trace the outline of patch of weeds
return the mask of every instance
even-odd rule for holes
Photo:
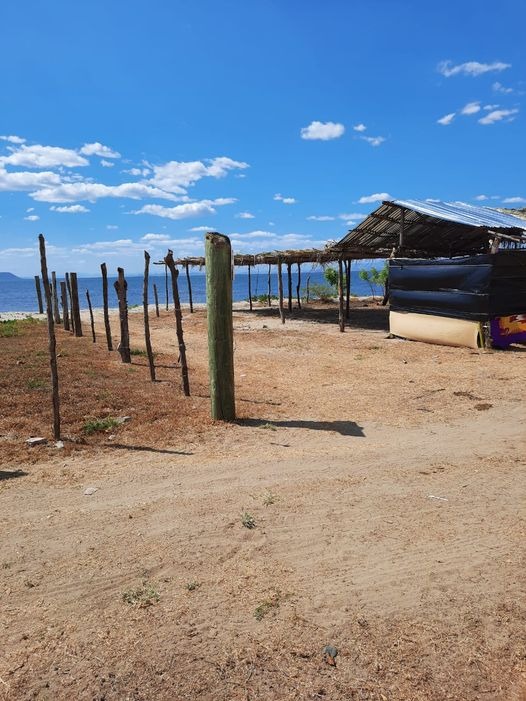
[[[258,605],[254,611],[254,616],[257,621],[261,621],[270,611],[275,610],[280,606],[281,601],[282,597],[280,592],[275,592],[269,599],[265,600]]]
[[[244,512],[241,518],[241,522],[243,526],[249,529],[252,529],[256,527],[256,521],[254,517],[250,514],[248,512]]]
[[[135,356],[147,356],[147,354],[146,350],[131,348],[130,351],[130,355]]]
[[[125,603],[141,608],[146,608],[160,601],[160,595],[159,593],[153,584],[145,581],[138,588],[131,588],[123,592],[122,598]]]
[[[20,326],[18,320],[8,320],[0,322],[0,337],[4,337],[4,338],[17,336],[19,332]]]
[[[189,592],[197,590],[201,585],[201,583],[196,581],[190,581],[185,585],[187,590]]]
[[[362,360],[365,358],[363,357],[364,356],[358,355],[353,359],[358,360]]]
[[[34,389],[38,390],[43,389],[47,386],[45,381],[38,379],[32,378],[28,380],[27,385],[29,389]]]
[[[127,308],[132,309],[139,308],[140,305],[138,304],[132,304],[127,306],[129,307]]]
[[[1,567],[2,567],[3,570],[10,569],[11,565],[11,563],[6,561],[7,562],[3,562]]]
[[[374,345],[375,346],[371,346],[370,345],[369,350],[380,350],[381,348],[380,346]]]
[[[35,356],[38,357],[43,357],[48,355],[48,351],[39,350],[35,352]]]
[[[273,424],[269,422],[258,425],[258,428],[270,430],[275,431],[277,430],[277,427]]]
[[[271,491],[267,491],[263,496],[263,503],[265,506],[269,506],[275,503],[278,497],[273,493]]]
[[[116,419],[112,417],[108,417],[104,418],[92,419],[85,422],[82,428],[83,432],[87,434],[87,435],[91,435],[96,432],[106,431],[120,425],[120,422]]]

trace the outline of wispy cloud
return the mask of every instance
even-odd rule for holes
[[[475,114],[479,112],[481,108],[480,103],[479,101],[473,101],[475,102],[470,102],[465,105],[461,110],[461,114],[464,115],[470,115]]]
[[[141,237],[142,242],[143,241],[149,241],[149,242],[153,241],[164,242],[170,240],[171,236],[164,234],[148,233]]]
[[[370,137],[372,136],[361,136],[360,138],[368,143],[372,146],[375,147],[379,146],[386,141],[386,138],[382,136]]]
[[[82,213],[86,213],[90,211],[89,209],[82,205],[78,205],[64,206],[51,206],[49,210],[60,213],[70,213],[75,214]]]
[[[484,201],[488,199],[488,196],[487,196],[483,194],[473,197],[477,201]]]
[[[32,172],[27,171],[7,172],[0,164],[0,191],[30,191],[39,188],[58,185],[61,181],[59,175],[50,171]]]
[[[208,226],[197,226],[190,229],[189,230],[189,231],[194,232],[209,232],[214,230],[214,227]]]
[[[505,109],[495,110],[491,111],[483,117],[478,120],[479,123],[483,125],[490,125],[503,120],[510,122],[514,120],[516,115],[519,113],[519,109],[515,108],[513,109]]]
[[[301,138],[307,140],[321,140],[325,141],[335,139],[341,137],[345,131],[344,125],[340,123],[313,121],[308,126],[301,129]]]
[[[374,203],[381,202],[385,200],[391,200],[392,198],[389,193],[384,192],[382,193],[375,193],[368,196],[362,196],[358,201],[359,204],[369,204]]]
[[[492,84],[492,87],[493,91],[504,94],[510,94],[514,92],[513,88],[507,87],[497,81]]]
[[[110,168],[114,167],[115,163],[111,161],[105,160],[107,159],[102,159],[100,162],[101,166],[102,166],[106,168]]]
[[[513,197],[508,197],[504,199],[503,200],[504,203],[509,204],[525,204],[526,202],[526,198],[524,197],[515,196]]]
[[[241,212],[237,214],[236,213],[235,217],[241,219],[254,219],[255,217],[256,216],[249,212]]]
[[[186,193],[186,189],[205,177],[221,178],[227,175],[229,171],[246,169],[250,166],[246,163],[234,160],[228,157],[218,157],[205,161],[196,161],[186,162],[170,161],[164,164],[153,167],[153,176],[147,182],[167,192],[176,193]]]
[[[176,220],[197,216],[212,214],[216,212],[215,207],[231,204],[236,202],[236,198],[218,198],[214,200],[205,200],[182,204],[172,207],[165,207],[161,205],[153,204],[144,205],[141,209],[131,212],[136,215],[143,214],[148,214],[165,218]]]
[[[367,128],[365,124],[361,123],[358,124],[353,126],[353,130],[362,133],[360,132],[364,132]]]
[[[0,135],[0,140],[2,140],[11,143],[17,144],[21,144],[25,143],[26,139],[23,138],[15,135],[2,135],[1,137]]]
[[[279,193],[276,193],[273,198],[275,201],[279,201],[285,204],[289,205],[296,204],[297,200],[294,198],[289,196],[285,197]]]
[[[475,77],[490,72],[500,72],[511,67],[511,64],[498,61],[491,63],[482,63],[475,61],[471,61],[455,65],[454,66],[450,60],[446,60],[439,63],[437,67],[438,72],[447,78],[458,75],[465,75]]]
[[[106,229],[109,230],[117,230],[119,228],[118,225],[114,225],[108,224],[107,226],[106,224]]]
[[[61,183],[56,186],[43,188],[31,193],[31,197],[38,201],[52,202],[56,203],[81,201],[85,200],[93,202],[102,198],[125,198],[137,200],[148,198],[166,199],[174,201],[178,199],[175,195],[155,187],[140,183],[126,183],[111,186],[100,183],[82,182]]]
[[[37,168],[49,167],[50,168],[61,166],[70,167],[89,166],[89,161],[74,150],[60,147],[50,146],[46,146],[38,144],[30,146],[23,144],[18,148],[13,148],[9,156],[0,156],[0,164],[22,167]]]
[[[307,220],[312,221],[325,222],[329,221],[333,221],[337,218],[333,216],[323,215],[311,215],[306,218]]]
[[[121,154],[108,147],[98,142],[93,143],[88,143],[84,144],[80,150],[80,153],[87,156],[98,156],[102,158],[110,158],[117,159],[121,157]]]
[[[454,119],[456,115],[455,111],[454,113],[449,113],[437,120],[437,123],[442,125],[445,126],[450,125]]]
[[[37,221],[41,218],[37,215],[34,215],[32,214],[25,217],[24,218],[25,220],[30,221]]]

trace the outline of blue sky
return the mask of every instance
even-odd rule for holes
[[[101,261],[138,273],[143,267],[142,249],[160,257],[169,245],[177,255],[202,254],[204,228],[230,234],[237,252],[320,246],[330,239],[338,239],[383,198],[458,200],[490,206],[526,207],[524,104],[526,100],[526,61],[523,48],[526,5],[520,0],[502,0],[498,4],[462,1],[436,3],[390,0],[183,1],[138,1],[4,0],[0,8],[2,81],[0,115],[0,267],[24,276],[37,273],[36,238],[41,231],[47,238],[52,269],[96,273]]]

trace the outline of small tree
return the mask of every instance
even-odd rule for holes
[[[389,272],[387,260],[385,262],[383,268],[379,270],[373,266],[370,270],[360,270],[359,275],[360,279],[368,283],[370,287],[373,299],[376,300],[376,287],[383,287],[384,297],[386,296],[387,292],[388,272]]]

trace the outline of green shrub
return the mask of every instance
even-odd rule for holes
[[[82,429],[87,435],[91,435],[96,432],[105,431],[114,428],[121,424],[118,420],[112,417],[105,417],[107,418],[92,419],[85,422]]]

